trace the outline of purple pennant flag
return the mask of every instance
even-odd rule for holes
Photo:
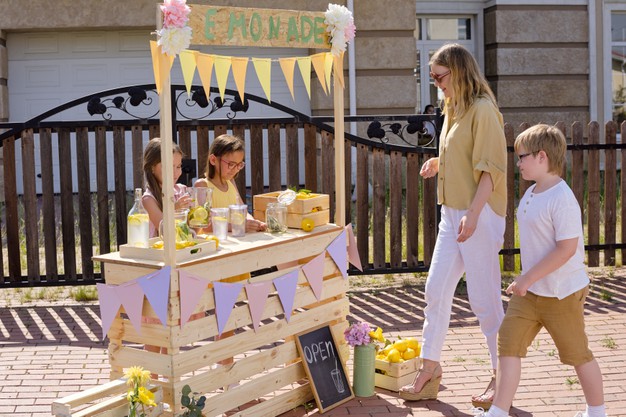
[[[121,301],[124,308],[133,326],[138,333],[141,333],[141,323],[142,313],[144,294],[141,288],[135,280],[134,280],[127,283],[113,287],[117,296]]]
[[[102,330],[102,339],[104,340],[114,319],[118,314],[121,302],[116,295],[114,287],[104,284],[98,283],[97,285],[98,297],[100,306],[100,310]]]
[[[359,271],[363,272],[362,266],[356,243],[356,240],[353,231],[352,225],[350,222],[345,228],[348,234],[348,258],[350,263],[356,267]]]
[[[285,313],[286,322],[289,322],[292,313],[298,279],[299,270],[294,270],[273,280],[274,285],[276,289]]]
[[[207,281],[203,278],[192,275],[183,270],[179,270],[179,283],[181,303],[180,309],[181,321],[181,328],[186,323],[196,307],[198,302],[202,296],[208,285]]]
[[[170,275],[171,267],[167,266],[162,269],[154,273],[138,278],[137,281],[162,324],[166,327],[167,319],[168,304],[170,281]]]
[[[218,326],[218,334],[221,335],[224,329],[239,294],[243,286],[241,283],[234,283],[214,282],[214,293],[216,309],[216,313]]]
[[[347,268],[346,231],[344,230],[326,249],[342,274],[345,280],[348,278],[347,272]]]
[[[253,283],[245,284],[245,288],[248,299],[248,302],[253,324],[255,331],[258,330],[258,326],[263,317],[263,313],[265,305],[272,283],[271,281],[265,281]]]
[[[317,256],[302,267],[304,273],[306,277],[317,300],[320,300],[322,297],[323,283],[323,273],[325,257],[325,252],[323,252]]]

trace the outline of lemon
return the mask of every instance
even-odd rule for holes
[[[419,349],[419,342],[414,338],[407,338],[409,339],[405,339],[409,348],[415,350]]]
[[[143,222],[148,222],[149,220],[148,214],[145,214],[140,213],[136,214],[128,215],[128,224],[135,225],[139,225]]]
[[[394,363],[398,363],[402,359],[401,354],[397,349],[393,349],[388,353],[387,357],[389,362]]]
[[[163,249],[164,242],[161,240],[160,240],[153,243],[152,247],[156,249]]]
[[[199,227],[207,224],[206,220],[199,220],[194,218],[194,219],[189,220],[189,226],[192,227]]]
[[[301,229],[306,232],[309,232],[313,230],[315,226],[313,219],[305,218],[301,220]]]
[[[206,222],[208,219],[208,213],[207,211],[204,207],[200,206],[194,210],[193,215],[193,219],[195,220],[202,221]]]
[[[240,213],[231,213],[230,216],[230,220],[231,224],[236,225],[240,225],[244,223],[245,221],[245,216]]]
[[[399,352],[403,352],[407,350],[408,346],[408,342],[405,340],[399,340],[395,342],[394,341],[393,347],[399,351]]]
[[[415,350],[411,348],[407,348],[406,351],[403,352],[402,356],[404,360],[409,360],[415,358],[417,355]]]
[[[390,345],[385,346],[382,351],[385,355],[389,355],[388,354],[393,348],[393,347],[390,343]]]
[[[226,222],[228,221],[226,217],[220,216],[214,216],[212,219],[217,222]]]

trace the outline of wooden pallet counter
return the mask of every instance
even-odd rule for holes
[[[343,337],[349,305],[346,293],[349,284],[326,251],[329,244],[343,231],[342,227],[331,224],[317,227],[310,233],[292,229],[281,235],[265,233],[251,233],[241,238],[228,238],[217,251],[201,258],[177,263],[171,274],[167,323],[162,325],[148,302],[144,302],[142,315],[149,318],[136,330],[124,313],[114,319],[108,333],[111,379],[119,378],[129,366],[141,366],[161,376],[155,383],[162,387],[164,402],[170,404],[174,414],[179,414],[181,389],[187,383],[194,391],[207,395],[206,417],[215,416],[244,405],[235,415],[248,416],[273,416],[289,410],[314,398],[292,336],[324,324],[329,324],[339,346],[339,352],[344,365],[350,354]],[[291,318],[287,323],[281,301],[273,286],[269,292],[258,329],[254,330],[245,289],[240,291],[235,305],[225,326],[223,337],[217,341],[218,328],[212,282],[281,264],[291,265],[280,270],[261,274],[242,283],[273,280],[291,271],[298,270],[298,281]],[[107,285],[119,285],[163,268],[162,262],[123,258],[117,252],[93,258],[101,263]],[[180,326],[180,306],[179,275],[181,271],[203,278],[207,284],[193,312],[198,317]],[[323,287],[321,299],[317,299],[301,267],[321,253],[326,253],[323,269]],[[146,344],[165,348],[161,353],[148,352],[142,348]],[[233,364],[215,367],[218,362],[235,357]],[[238,386],[225,390],[230,384]]]

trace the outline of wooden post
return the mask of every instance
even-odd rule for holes
[[[334,109],[334,123],[335,133],[334,137],[335,157],[335,207],[334,220],[335,224],[342,226],[346,226],[345,213],[345,161],[344,138],[344,104],[343,87],[339,81],[337,75],[336,71],[333,81]],[[334,60],[336,63],[344,58],[342,57]]]

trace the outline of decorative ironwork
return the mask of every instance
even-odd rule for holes
[[[433,146],[438,132],[436,117],[428,115],[414,115],[407,118],[406,123],[395,122],[383,123],[376,121],[370,123],[367,130],[367,134],[370,139],[376,138],[383,143],[403,143],[412,146],[417,146],[426,147]],[[434,135],[428,132],[434,132]],[[390,133],[393,137],[389,137]]]
[[[240,111],[246,113],[249,108],[249,102],[247,98],[242,101],[238,94],[222,99],[219,95],[211,101],[202,87],[192,88],[189,96],[185,90],[177,90],[172,101],[173,114],[177,114],[187,120],[201,120],[222,109],[226,111],[225,118],[234,119]],[[158,103],[158,95],[155,89],[132,87],[125,93],[129,96],[119,95],[112,98],[103,99],[99,96],[92,96],[87,103],[87,110],[90,115],[101,115],[106,120],[113,120],[111,110],[116,109],[135,119],[153,119],[161,112],[158,106],[151,114],[139,114],[141,110],[149,109],[152,104]]]
[[[232,98],[226,97],[223,101],[219,95],[212,100],[209,100],[203,87],[198,87],[191,90],[190,97],[186,91],[179,92],[174,101],[176,109],[181,116],[188,120],[197,120],[206,118],[221,109],[225,108],[230,109],[225,116],[229,119],[234,119],[238,112],[246,112],[249,108],[249,103],[246,97],[243,102],[237,93]],[[199,109],[205,109],[206,113],[199,117],[190,115],[185,113],[188,109]]]
[[[114,108],[136,119],[147,119],[154,118],[159,112],[158,107],[155,113],[147,116],[141,116],[133,111],[141,105],[150,106],[154,102],[158,101],[158,96],[155,90],[141,88],[139,87],[130,87],[127,93],[129,97],[118,96],[102,100],[97,96],[92,97],[87,104],[87,109],[90,115],[100,114],[106,120],[112,120],[113,116],[109,110]]]

